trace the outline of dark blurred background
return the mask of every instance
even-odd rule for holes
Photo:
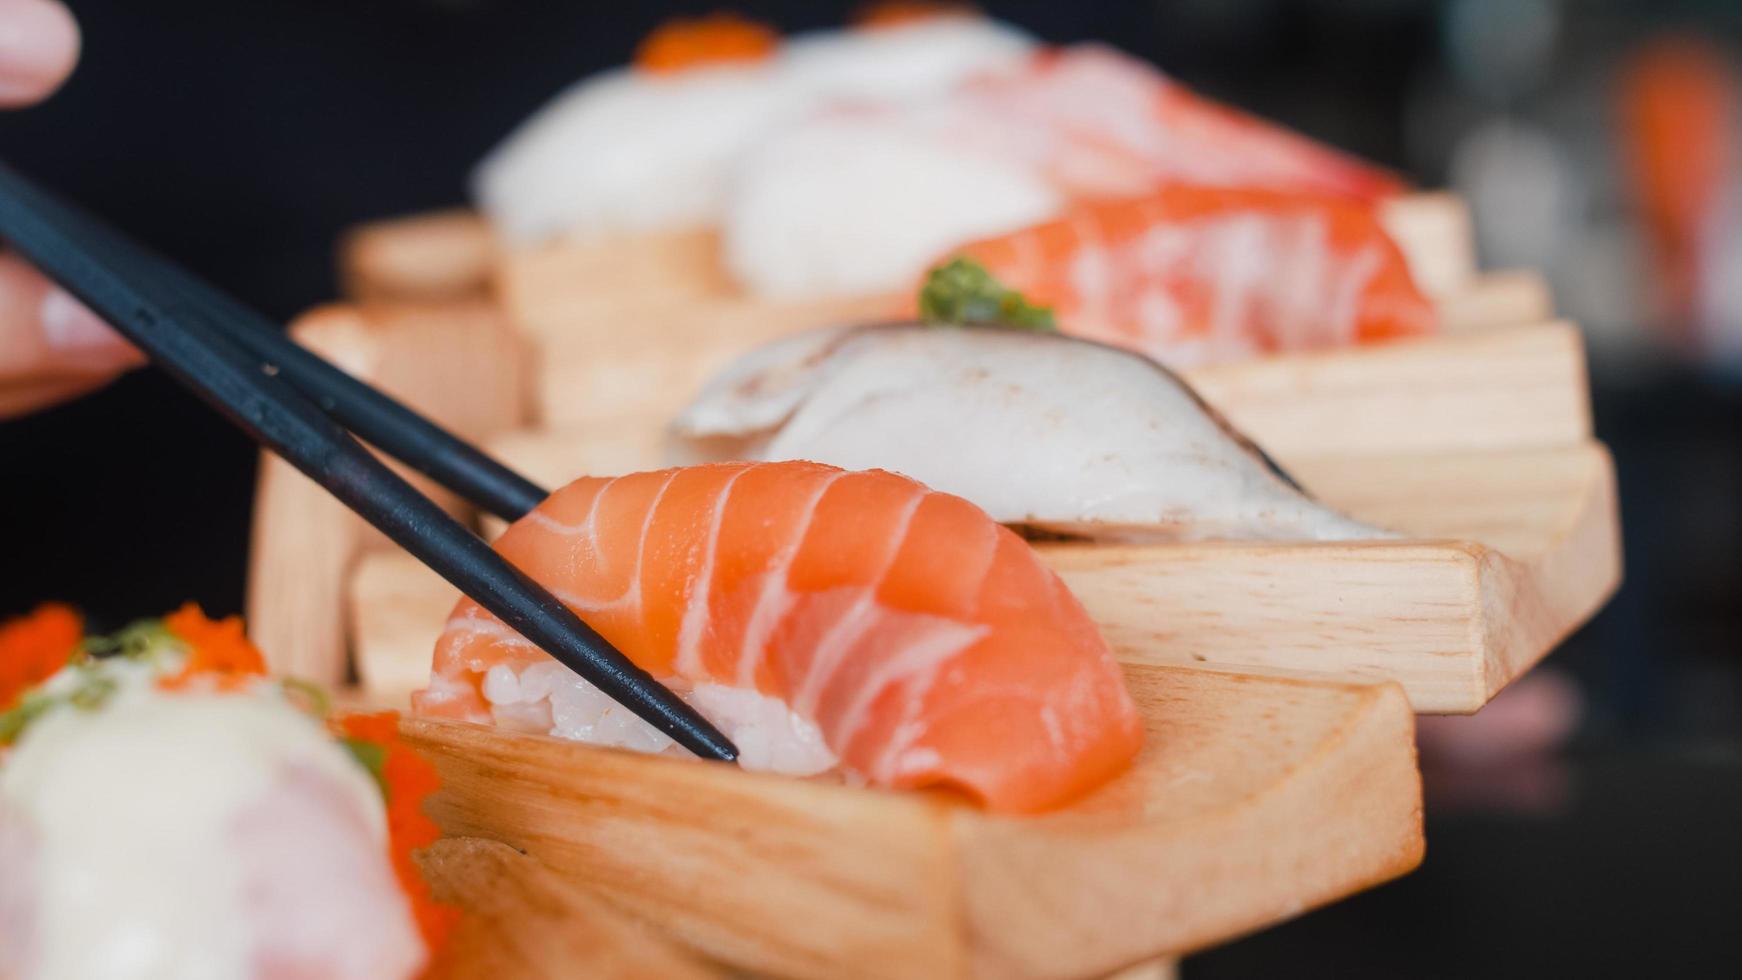
[[[1566,750],[1480,769],[1429,768],[1428,860],[1404,880],[1186,962],[1188,979],[1248,976],[1402,977],[1738,975],[1732,946],[1742,912],[1742,388],[1742,184],[1735,43],[1742,34],[1742,3],[1580,0],[1192,0],[1148,2],[982,3],[990,12],[1054,41],[1104,40],[1146,57],[1193,86],[1400,169],[1423,186],[1454,185],[1475,203],[1485,264],[1546,269],[1560,306],[1588,330],[1598,429],[1618,458],[1626,536],[1626,584],[1609,608],[1551,659],[1583,691],[1583,722]],[[331,243],[350,223],[461,202],[468,167],[516,122],[568,81],[625,60],[635,41],[670,13],[707,13],[720,3],[567,4],[485,0],[74,0],[86,50],[72,82],[44,106],[0,117],[0,154],[280,319],[335,295]],[[0,426],[0,613],[19,612],[45,597],[70,600],[107,626],[196,598],[215,614],[240,611],[255,451],[240,436],[162,378],[143,370],[90,398]],[[841,24],[856,3],[729,3],[788,31]],[[1704,150],[1652,154],[1666,131]]]

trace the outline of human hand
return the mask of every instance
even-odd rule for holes
[[[143,358],[74,298],[57,288],[14,254],[0,254],[0,419],[32,411],[99,387]],[[65,7],[54,0],[0,0],[0,108],[24,107],[43,100],[61,85],[77,61],[80,44],[78,27]]]

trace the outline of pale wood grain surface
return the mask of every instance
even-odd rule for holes
[[[1545,278],[1535,270],[1513,269],[1486,273],[1471,278],[1456,290],[1437,298],[1436,304],[1441,330],[1447,333],[1460,333],[1480,329],[1542,323],[1554,317],[1553,294]]]
[[[582,886],[549,869],[543,863],[500,842],[472,837],[445,838],[416,855],[417,862],[437,901],[460,908],[463,917],[424,976],[430,980],[464,980],[487,977],[521,980],[558,980],[580,976],[602,980],[692,980],[750,975],[744,971],[711,964],[682,949],[649,923],[634,920]],[[1174,957],[1159,957],[1109,974],[1106,980],[1177,980],[1180,962]]]
[[[1411,193],[1394,198],[1381,205],[1380,219],[1387,233],[1396,243],[1406,258],[1412,277],[1424,292],[1436,298],[1448,296],[1462,289],[1476,274],[1476,261],[1473,224],[1469,208],[1461,198],[1449,191]]]
[[[1322,455],[1422,453],[1546,448],[1577,444],[1591,434],[1588,384],[1582,339],[1577,328],[1565,321],[1486,330],[1344,350],[1263,359],[1184,372],[1187,380],[1238,427],[1279,458],[1296,459]]]
[[[464,837],[443,839],[415,856],[436,900],[459,908],[463,915],[446,946],[425,976],[430,980],[472,980],[489,977],[520,980],[557,980],[583,976],[600,980],[642,980],[649,977],[694,980],[725,977],[725,971],[708,966],[644,924],[636,922],[536,860],[496,841]]]
[[[292,336],[346,370],[415,405],[438,422],[465,437],[477,440],[525,421],[525,356],[518,338],[492,304],[476,301],[435,306],[331,306],[312,311],[291,326]],[[270,659],[272,669],[334,685],[346,679],[344,583],[358,551],[387,544],[383,538],[318,486],[274,455],[262,454],[251,537],[247,615],[251,633]],[[466,510],[452,495],[401,469],[417,486],[457,514]]]
[[[349,299],[364,301],[439,301],[487,295],[499,250],[493,231],[481,217],[467,210],[452,210],[411,216],[362,225],[348,232],[340,242],[338,257],[342,290]]]
[[[1604,603],[1620,582],[1620,558],[1613,469],[1605,450],[1593,444],[1561,450],[1434,457],[1358,458],[1308,461],[1296,468],[1307,485],[1327,501],[1357,516],[1412,536],[1404,540],[1366,543],[1211,544],[1156,546],[1041,544],[1038,550],[1084,603],[1122,659],[1193,664],[1212,669],[1399,681],[1418,712],[1472,713],[1535,664]]]
[[[502,252],[485,218],[472,211],[457,209],[376,221],[358,226],[346,234],[339,253],[341,278],[350,299],[440,299],[482,291],[487,287]],[[1405,255],[1415,279],[1428,295],[1445,296],[1460,290],[1475,273],[1474,242],[1469,210],[1462,200],[1449,192],[1425,192],[1401,196],[1382,205],[1381,222]],[[705,290],[721,293],[731,290],[718,256],[717,233],[710,229],[693,229],[663,235],[625,236],[591,250],[597,253],[626,250],[634,254],[630,264],[657,276],[656,285],[687,287],[671,279],[703,284]],[[544,273],[535,259],[528,270],[534,280]],[[687,239],[689,247],[665,248],[669,241]],[[511,280],[503,285],[511,292],[527,284]]]
[[[1241,677],[1168,667],[1133,666],[1127,678],[1146,719],[1146,745],[1132,769],[1079,803],[1039,817],[995,817],[944,796],[857,789],[818,780],[795,780],[669,757],[648,757],[478,726],[407,719],[403,731],[437,765],[445,782],[430,811],[451,834],[487,837],[513,845],[710,957],[746,968],[791,976],[1087,976],[1203,946],[1291,915],[1409,870],[1421,859],[1420,799],[1409,708],[1397,688]]]

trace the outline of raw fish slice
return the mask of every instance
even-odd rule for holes
[[[885,787],[954,787],[999,810],[1028,811],[1056,805],[1092,788],[1127,764],[1141,740],[1137,716],[1110,651],[1079,604],[1022,540],[970,504],[891,473],[846,471],[811,462],[717,464],[572,482],[503,533],[496,548],[559,597],[639,665],[679,687],[741,746],[778,740],[780,726],[821,742],[846,773]],[[431,688],[413,698],[421,714],[493,721],[492,672],[524,664],[530,648],[468,600],[461,600],[436,648]],[[805,772],[770,753],[769,768]]]
[[[1371,203],[1405,190],[1401,181],[1389,172],[1264,119],[1198,95],[1145,62],[1100,45],[1086,44],[1036,53],[1028,71],[980,79],[972,91],[986,111],[1046,127],[1080,143],[1100,145],[1146,162],[1152,180],[1328,193]]]
[[[673,424],[682,452],[693,458],[811,459],[851,468],[884,467],[972,501],[1002,523],[1106,540],[1351,540],[1386,536],[1312,501],[1249,441],[1233,430],[1174,375],[1147,358],[1099,344],[1058,335],[1001,328],[896,324],[811,331],[751,351],[713,381]]]
[[[1006,235],[960,246],[947,254],[975,259],[999,280],[1039,304],[1052,307],[1065,332],[1132,349],[1175,367],[1234,359],[1264,353],[1340,346],[1433,333],[1437,322],[1433,306],[1415,286],[1402,253],[1385,233],[1371,207],[1316,193],[1172,185],[1144,197],[1076,205],[1056,219]]]

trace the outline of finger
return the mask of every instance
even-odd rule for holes
[[[109,377],[142,362],[142,356],[74,298],[47,282],[41,275],[15,255],[0,255],[0,383],[12,384],[56,379]]]
[[[57,89],[71,72],[77,60],[80,48],[80,35],[76,22],[68,10],[56,0],[0,0],[0,107],[17,107],[39,102]]]
[[[31,413],[74,398],[107,384],[112,378],[108,376],[67,377],[0,386],[0,421]]]

